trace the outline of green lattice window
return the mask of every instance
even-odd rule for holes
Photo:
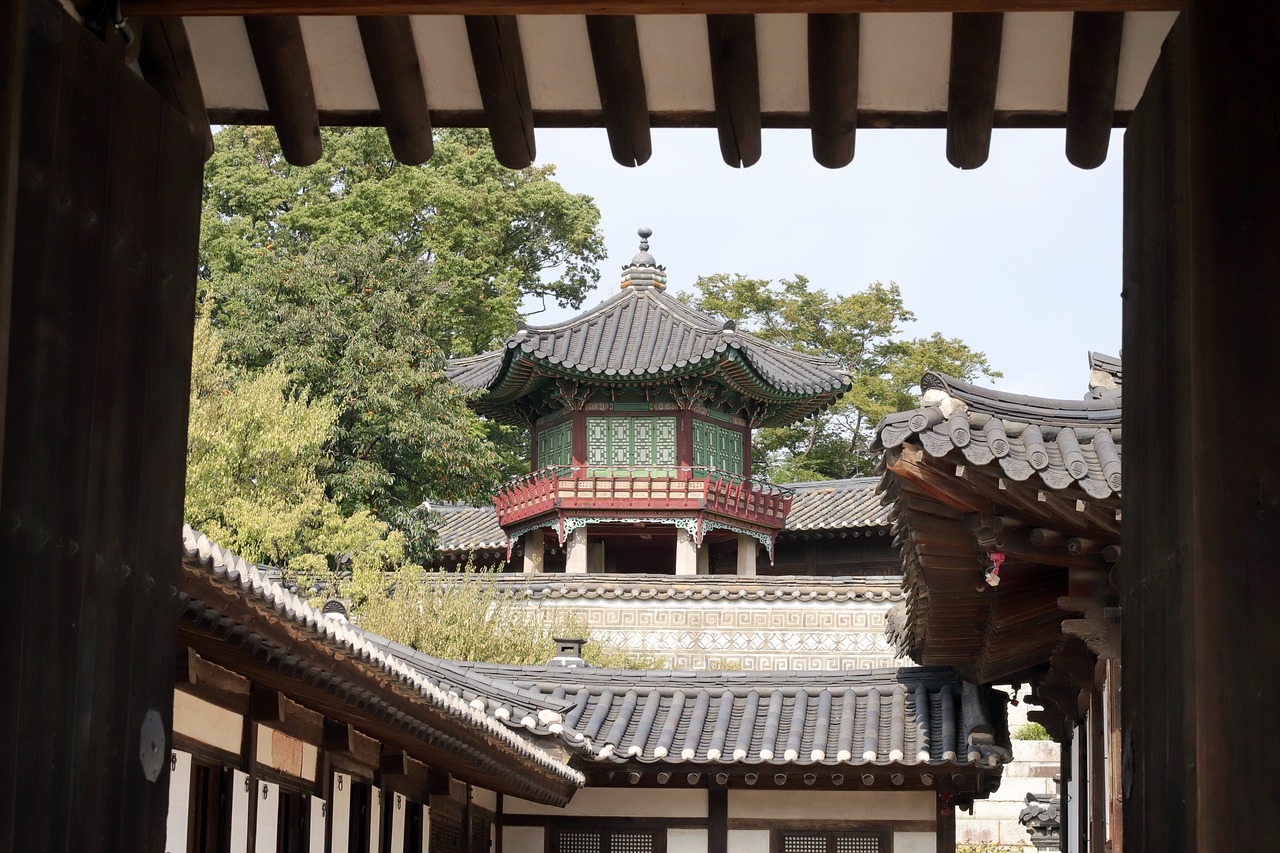
[[[572,424],[569,420],[556,426],[539,430],[538,435],[538,462],[540,467],[561,466],[571,465],[572,460]]]
[[[591,466],[636,467],[673,467],[676,463],[676,419],[672,417],[644,418],[616,417],[587,417],[587,464]]]
[[[694,465],[705,466],[737,474],[743,473],[744,451],[742,433],[737,431],[696,419],[693,423],[693,437]]]

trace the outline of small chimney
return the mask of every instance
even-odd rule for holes
[[[339,599],[331,598],[324,603],[322,610],[324,616],[344,623],[349,621],[348,611],[345,603]]]
[[[583,668],[588,666],[582,657],[581,653],[586,640],[582,638],[553,638],[556,646],[556,656],[547,662],[547,667],[555,666],[571,668]]]

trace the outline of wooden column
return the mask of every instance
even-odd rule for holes
[[[738,534],[737,569],[737,576],[756,576],[756,571],[758,544],[755,538],[745,534]]]
[[[544,540],[545,530],[541,528],[523,534],[523,572],[527,574],[542,572],[544,564]]]
[[[707,853],[729,853],[728,836],[728,793],[726,787],[711,780],[708,787]]]
[[[692,575],[697,574],[697,547],[691,534],[682,527],[676,527],[675,554],[675,575]]]
[[[955,853],[956,847],[956,822],[954,805],[944,799],[939,794],[936,798],[936,853]]]
[[[566,573],[579,574],[584,574],[588,572],[588,544],[587,531],[585,527],[578,527],[572,531],[566,541]]]
[[[1275,533],[1280,527],[1280,466],[1269,402],[1280,392],[1280,288],[1271,285],[1280,275],[1280,164],[1274,153],[1280,131],[1279,6],[1257,0],[1227,4],[1190,0],[1171,36],[1126,135],[1125,204],[1125,350],[1130,393],[1125,405],[1126,477],[1122,588],[1124,612],[1125,844],[1127,852],[1268,849],[1280,835],[1280,817],[1271,780],[1278,750],[1260,721],[1273,719],[1280,704],[1280,682],[1262,668],[1280,657],[1280,575],[1274,568]]]
[[[9,612],[0,629],[0,827],[0,850],[84,850],[160,852],[165,840],[178,606],[176,602],[202,165],[202,145],[187,121],[56,4],[22,1],[0,13],[5,25],[26,22],[23,73],[0,80],[9,98],[22,85],[16,219],[0,218],[13,247],[11,322],[4,396],[3,479],[0,483],[0,557],[6,570]]]

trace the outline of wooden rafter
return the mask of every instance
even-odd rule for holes
[[[1078,12],[1073,17],[1066,125],[1066,154],[1069,161],[1077,167],[1089,169],[1097,167],[1106,159],[1113,121],[1124,18],[1123,13],[1092,13]]]
[[[535,157],[534,121],[522,48],[516,18],[512,15],[497,16],[467,15],[466,26],[476,77],[495,154],[500,164],[513,169],[521,169],[530,165]]]
[[[357,21],[370,74],[393,153],[401,163],[416,165],[426,162],[433,154],[432,126],[425,91],[425,87],[409,16],[359,16]]]
[[[139,39],[139,65],[147,82],[171,105],[184,115],[204,141],[206,158],[212,154],[213,146],[210,124],[197,71],[184,24],[180,18],[164,17],[149,17],[143,22]]]
[[[813,155],[818,163],[828,168],[838,168],[848,165],[854,157],[857,115],[860,20],[858,14],[816,14],[808,16],[808,56],[809,98]]]
[[[172,15],[259,15],[282,14],[378,15],[385,14],[495,15],[514,14],[747,14],[786,13],[830,14],[866,12],[941,12],[946,13],[1040,11],[1074,12],[1177,11],[1184,5],[1183,0],[729,0],[542,0],[535,5],[525,0],[124,0],[124,12],[131,16],[149,14]]]
[[[958,13],[952,16],[951,52],[947,120],[947,158],[952,165],[962,169],[977,168],[987,161],[995,114],[995,103],[1003,30],[1003,13]]]
[[[287,16],[246,17],[245,25],[264,95],[274,121],[283,154],[289,163],[299,166],[311,165],[320,159],[322,152],[318,113],[307,55],[298,17]]]
[[[646,163],[652,154],[649,113],[636,24],[634,16],[606,16],[590,15],[585,19],[599,94],[611,151],[615,161],[624,166],[637,166]]]
[[[717,129],[722,156],[727,164],[736,168],[754,166],[761,154],[761,116],[758,60],[754,15],[707,15],[707,24]]]

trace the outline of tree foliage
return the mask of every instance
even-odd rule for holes
[[[206,315],[196,321],[188,442],[187,483],[184,514],[189,524],[250,561],[276,566],[297,574],[323,572],[337,567],[382,569],[400,563],[405,551],[405,538],[363,510],[345,514],[327,495],[315,468],[340,410],[328,398],[312,398],[304,391],[291,389],[289,376],[274,366],[248,376],[237,371],[223,358],[222,341]]]
[[[802,352],[834,356],[843,360],[851,372],[853,388],[828,410],[789,427],[756,430],[752,457],[775,482],[833,479],[870,473],[875,464],[869,446],[875,424],[887,414],[913,407],[918,401],[913,392],[925,370],[937,370],[961,378],[998,377],[983,353],[975,351],[960,340],[935,333],[925,338],[904,339],[901,326],[916,319],[905,306],[898,285],[876,282],[859,292],[842,296],[812,287],[804,276],[774,282],[737,275],[721,274],[699,278],[691,301],[698,309],[736,321],[740,327],[763,339]]]
[[[590,197],[569,193],[554,181],[554,167],[509,171],[497,163],[482,131],[448,131],[438,135],[435,155],[425,167],[407,167],[394,160],[382,129],[325,130],[323,158],[311,168],[293,167],[283,159],[271,129],[236,127],[220,131],[206,173],[200,254],[202,288],[232,368],[251,374],[279,369],[291,393],[309,393],[337,409],[319,468],[327,494],[348,515],[365,508],[407,534],[412,558],[424,558],[426,523],[417,507],[427,498],[444,501],[478,499],[504,477],[526,469],[527,438],[522,432],[481,420],[466,406],[464,396],[442,377],[443,359],[487,350],[512,331],[526,299],[545,298],[576,308],[594,282],[603,250],[598,211]]]
[[[546,296],[567,307],[578,307],[598,276],[597,265],[604,255],[598,210],[589,196],[569,193],[554,180],[554,166],[511,171],[497,163],[483,130],[450,130],[437,135],[435,154],[425,166],[409,167],[395,161],[382,128],[325,129],[323,156],[317,164],[306,168],[289,165],[280,154],[275,134],[270,128],[237,127],[221,130],[206,171],[200,258],[202,277],[213,284],[257,266],[275,267],[282,256],[306,254],[315,248],[373,244],[383,257],[396,258],[438,289],[442,314],[436,344],[446,357],[481,353],[513,329],[524,299]]]
[[[652,655],[631,653],[591,638],[582,620],[523,595],[504,592],[487,572],[468,570],[458,573],[431,572],[406,567],[393,574],[366,571],[354,573],[350,580],[338,582],[340,590],[354,602],[353,618],[361,627],[428,654],[445,659],[529,665],[543,665],[555,652],[554,638],[568,636],[588,638],[582,654],[591,666],[631,669],[662,668]]]

